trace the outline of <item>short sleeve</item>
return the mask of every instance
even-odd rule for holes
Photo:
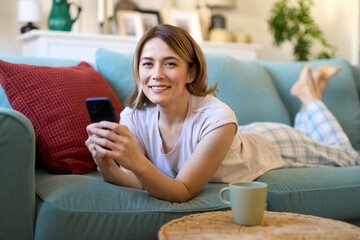
[[[133,111],[131,108],[127,107],[121,112],[120,117],[120,124],[122,125],[126,125],[133,134],[138,138],[138,132],[136,128],[136,126],[134,122],[134,118]]]
[[[217,128],[226,124],[233,123],[235,124],[237,130],[237,119],[235,113],[227,105],[216,98],[212,96],[208,96],[204,98],[198,97],[194,98],[192,104],[193,107],[191,111],[192,116],[191,116],[193,124],[193,128],[197,129],[198,133],[199,141],[204,137],[210,132]]]

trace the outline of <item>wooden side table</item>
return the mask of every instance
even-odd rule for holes
[[[190,215],[177,219],[171,221],[162,226],[158,234],[159,240],[170,240],[211,239],[245,239],[249,240],[256,239],[273,239],[279,240],[286,239],[290,240],[303,239],[301,240],[310,239],[318,240],[329,239],[337,239],[341,240],[352,239],[360,239],[360,228],[347,223],[335,220],[324,218],[306,215],[290,213],[270,212],[265,212],[261,225],[255,226],[247,226],[237,225],[234,221],[231,211],[221,211],[217,212],[209,212]]]

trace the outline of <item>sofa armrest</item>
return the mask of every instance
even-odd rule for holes
[[[35,211],[35,136],[33,127],[29,120],[22,114],[12,109],[0,108],[0,187],[1,191],[0,198],[0,239],[33,239],[34,233]]]

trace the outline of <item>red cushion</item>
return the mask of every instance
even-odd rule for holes
[[[36,139],[36,148],[37,158],[43,161],[50,172],[57,173],[86,173],[96,169],[96,166],[89,151],[85,146],[85,142],[87,138],[86,127],[90,122],[85,103],[85,100],[90,97],[109,97],[112,101],[118,117],[122,109],[120,103],[116,96],[102,75],[86,62],[82,62],[76,66],[66,67],[51,67],[9,63],[0,60],[0,82],[8,98],[9,102],[13,109],[23,113],[32,123],[35,131]]]

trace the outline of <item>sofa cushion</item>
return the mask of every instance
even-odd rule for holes
[[[360,219],[360,205],[358,204],[360,197],[360,166],[355,167],[330,167],[308,168],[278,169],[269,171],[256,180],[269,184],[267,197],[268,210],[272,211],[291,212],[314,215],[324,217],[351,222],[355,221]]]
[[[12,108],[3,89],[0,84],[0,107],[6,108],[8,109],[12,109]]]
[[[95,67],[106,79],[120,101],[122,105],[131,93],[134,85],[133,81],[132,66],[133,53],[120,53],[102,48],[97,50],[95,60]]]
[[[219,93],[217,94],[218,98],[230,106],[234,111],[238,119],[239,124],[245,124],[257,121],[270,121],[290,124],[290,120],[287,111],[278,94],[270,77],[261,65],[254,61],[239,61],[226,55],[207,54],[206,58],[208,66],[209,86],[214,85],[217,80],[218,82]],[[105,49],[99,49],[96,54],[96,68],[107,80],[115,92],[122,103],[131,93],[133,86],[132,66],[133,53],[119,53]]]
[[[320,65],[325,64],[339,66],[343,68],[342,72],[336,75],[328,84],[323,96],[323,100],[324,102],[337,119],[348,136],[354,148],[360,150],[360,104],[358,95],[356,90],[356,86],[352,70],[348,62],[342,58],[334,58],[336,59],[321,60],[317,60],[306,62],[274,62],[258,61],[265,68],[272,78],[281,98],[285,104],[289,112],[291,119],[294,119],[296,112],[300,109],[301,105],[300,101],[293,97],[289,93],[290,89],[294,82],[298,80],[299,75],[302,69],[305,65],[309,65],[314,69]]]
[[[87,138],[86,127],[90,122],[85,103],[86,98],[91,97],[99,97],[106,96],[111,98],[114,103],[115,109],[119,116],[121,109],[120,103],[103,77],[88,64],[83,62],[76,66],[68,67],[50,67],[8,63],[4,61],[0,61],[0,82],[13,109],[22,113],[30,120],[34,127],[36,139],[37,158],[41,159],[50,171],[56,173],[84,173],[97,169],[91,155],[84,144]]]
[[[239,125],[248,124],[254,122],[278,122],[286,124],[290,124],[290,118],[285,106],[281,100],[270,76],[258,62],[249,60],[238,60],[226,55],[210,54],[206,54],[206,59],[208,66],[208,74],[209,86],[214,85],[218,80],[218,87],[219,91],[217,97],[228,105],[236,114]]]
[[[145,191],[117,186],[104,181],[98,172],[94,172],[83,175],[53,175],[39,169],[36,173],[37,208],[36,239],[86,239],[90,240],[105,239],[157,239],[157,233],[161,226],[170,220],[194,213],[219,210],[229,210],[228,206],[223,204],[218,197],[219,190],[228,184],[208,184],[197,196],[185,203],[173,203],[157,199]]]

